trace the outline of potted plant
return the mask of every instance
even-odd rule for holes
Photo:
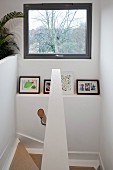
[[[23,17],[23,13],[22,12],[18,12],[14,11],[15,12],[11,12],[4,16],[0,21],[0,59],[5,58],[5,57],[16,53],[16,50],[19,50],[19,48],[17,44],[14,39],[14,34],[9,32],[9,29],[5,26],[7,22],[11,20],[12,19],[16,18],[20,18]]]

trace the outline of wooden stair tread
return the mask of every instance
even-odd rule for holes
[[[70,170],[95,170],[95,168],[91,167],[78,167],[72,166],[71,165]]]
[[[35,163],[40,170],[41,168],[42,156],[42,154],[30,154],[30,155]]]
[[[36,165],[32,159],[24,146],[20,143],[19,143],[16,150],[14,157],[10,166],[9,170],[39,170],[39,169]]]
[[[40,170],[41,169],[42,155],[40,154],[30,154],[30,155],[34,161],[37,166],[37,168],[38,166]],[[91,167],[80,167],[70,166],[70,170],[95,170],[95,168]]]

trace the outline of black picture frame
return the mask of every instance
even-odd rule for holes
[[[20,76],[19,79],[19,93],[22,94],[39,94],[40,92],[40,76]]]
[[[99,80],[95,79],[77,79],[76,82],[76,91],[78,95],[99,95],[100,93]]]
[[[43,90],[44,94],[49,94],[50,93],[50,89],[51,81],[50,79],[44,79],[44,89]]]

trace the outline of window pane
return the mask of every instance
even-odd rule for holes
[[[29,46],[28,51],[29,49],[29,54],[86,54],[86,50],[87,22],[87,10],[85,9],[70,9],[68,10],[29,10],[28,15],[28,32],[29,36],[28,41]]]

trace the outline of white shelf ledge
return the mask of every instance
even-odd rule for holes
[[[77,97],[81,98],[80,97],[84,98],[88,97],[86,98],[100,98],[100,95],[82,95],[72,94],[66,95],[68,94],[64,95],[63,94],[63,98],[77,98],[75,97],[79,98]],[[49,97],[49,94],[42,94],[44,93],[36,94],[23,94],[17,93],[17,97]]]

